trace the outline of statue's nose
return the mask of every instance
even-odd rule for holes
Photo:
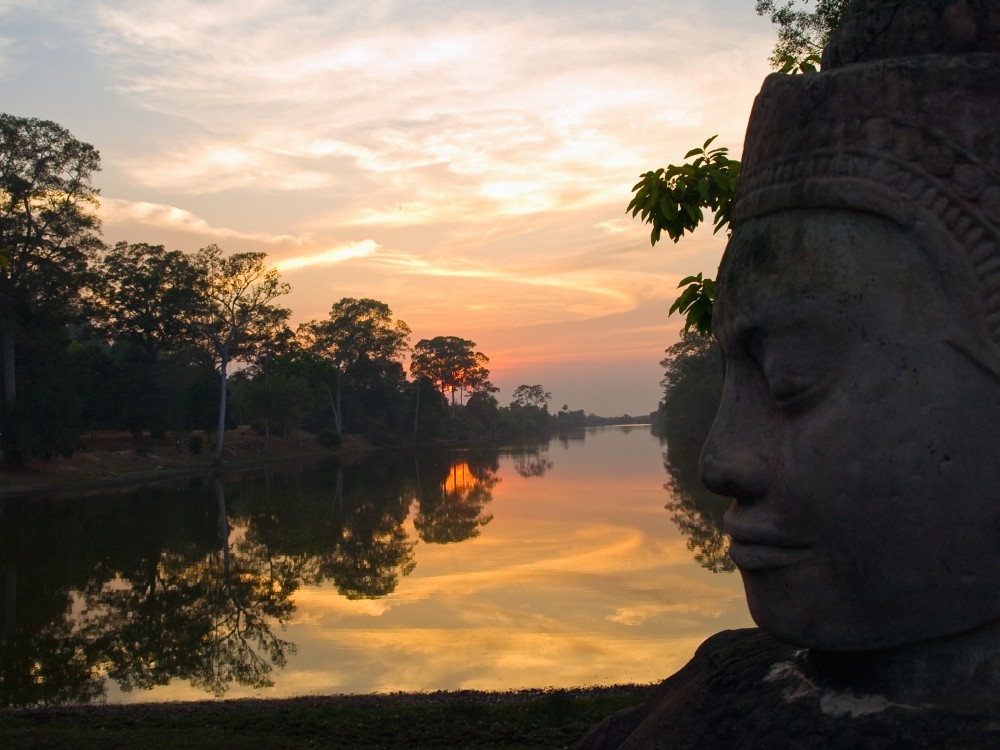
[[[700,473],[704,485],[714,493],[735,498],[740,501],[748,501],[766,494],[769,484],[768,463],[763,450],[762,435],[754,428],[738,428],[720,408],[720,412],[703,447],[699,464]]]

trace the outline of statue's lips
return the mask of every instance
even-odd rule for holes
[[[729,554],[733,561],[742,571],[755,572],[769,570],[799,564],[805,560],[811,548],[807,546],[785,547],[766,544],[755,544],[734,541],[730,545]]]
[[[729,553],[733,561],[742,571],[753,572],[768,570],[800,564],[808,557],[812,545],[778,535],[749,530],[733,528],[727,530],[732,538]]]

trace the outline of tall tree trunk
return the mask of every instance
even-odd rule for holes
[[[220,365],[220,398],[217,429],[216,445],[213,460],[214,463],[219,463],[222,455],[224,439],[227,398],[227,378],[228,356],[224,354],[221,358]]]
[[[8,407],[12,407],[16,400],[15,357],[15,334],[13,325],[9,321],[3,325],[2,334],[4,369],[4,402]]]
[[[265,454],[271,454],[271,404],[269,378],[269,358],[265,353],[264,360],[265,407],[265,431],[264,450]]]
[[[3,460],[8,466],[20,466],[23,461],[22,451],[19,447],[20,417],[16,409],[15,343],[16,339],[14,324],[8,319],[2,325],[0,336],[2,340],[4,392],[4,416],[0,423],[1,440]]]
[[[328,395],[335,422],[335,427],[338,435],[342,435],[342,425],[341,396],[340,385],[338,380],[335,397],[329,385],[325,385]]]
[[[336,399],[335,420],[336,428],[338,435],[343,435],[342,415],[342,411],[341,388],[340,379],[338,378],[336,390]]]
[[[418,382],[416,385],[416,393],[414,417],[413,432],[415,435],[418,430],[421,392],[421,388]]]

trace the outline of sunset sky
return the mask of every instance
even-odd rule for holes
[[[714,275],[724,241],[706,229],[676,245],[667,240],[650,248],[647,229],[624,212],[639,173],[675,162],[714,133],[739,157],[749,108],[765,74],[774,34],[769,22],[754,15],[752,0],[467,0],[347,2],[332,0],[0,0],[0,112],[54,120],[99,149],[104,239],[154,243],[190,252],[214,241],[226,251],[265,250],[294,290],[283,302],[293,310],[292,325],[324,316],[341,297],[372,297],[387,303],[414,330],[411,342],[446,334],[474,340],[488,358],[501,405],[517,385],[540,383],[553,394],[553,404],[605,415],[648,413],[658,405],[663,350],[677,339],[682,321],[666,316],[680,278],[702,270]]]

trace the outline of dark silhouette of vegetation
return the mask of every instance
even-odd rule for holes
[[[323,436],[322,445],[336,449],[346,435],[362,435],[377,446],[436,440],[494,440],[522,436],[543,437],[607,421],[564,406],[556,415],[549,412],[550,395],[542,385],[520,385],[508,406],[500,406],[489,378],[488,358],[471,340],[449,334],[421,340],[410,350],[410,328],[381,300],[345,297],[332,304],[328,317],[288,329],[289,312],[277,303],[290,289],[260,251],[225,252],[214,244],[190,254],[143,242],[101,245],[96,212],[98,191],[91,181],[100,164],[97,151],[52,122],[0,114],[0,333],[5,398],[0,416],[0,445],[6,465],[19,466],[29,459],[71,455],[90,431],[127,430],[139,441],[171,439],[177,447],[222,461],[226,429],[249,423],[263,436],[263,452],[269,452],[272,437],[301,429]]]
[[[303,324],[299,329],[300,342],[307,351],[329,363],[329,381],[323,385],[329,399],[337,433],[343,434],[345,407],[347,412],[347,425],[355,430],[389,419],[389,410],[399,408],[405,381],[402,359],[408,348],[410,329],[403,320],[393,320],[391,308],[384,303],[373,299],[344,298],[333,305],[327,319]],[[344,402],[345,390],[348,400]]]
[[[674,521],[687,538],[687,545],[699,563],[713,572],[731,571],[735,568],[728,554],[728,541],[722,530],[722,516],[732,500],[710,493],[701,482],[698,465],[701,448],[711,428],[721,394],[722,380],[720,354],[716,342],[693,332],[683,333],[681,340],[666,350],[667,357],[660,364],[666,369],[663,380],[664,394],[657,416],[656,428],[667,444],[664,463],[669,478],[665,487],[672,496],[666,507]]]
[[[778,29],[778,38],[769,61],[773,69],[786,73],[802,73],[815,72],[820,63],[822,52],[829,40],[832,33],[842,22],[851,0],[816,0],[812,11],[804,9],[811,0],[757,0],[755,8],[758,15],[767,16]]]
[[[452,417],[455,413],[456,395],[460,405],[464,403],[464,395],[480,392],[494,393],[497,389],[489,382],[488,356],[475,350],[476,342],[454,336],[439,336],[432,339],[422,339],[415,345],[410,364],[410,370],[415,379],[426,379],[433,383],[443,396],[450,396]]]
[[[0,339],[3,362],[3,408],[0,439],[6,463],[19,464],[29,456],[71,452],[77,426],[74,421],[81,408],[65,395],[70,386],[57,376],[41,377],[45,371],[64,364],[66,341],[61,329],[82,319],[81,291],[86,283],[88,263],[100,244],[96,211],[98,191],[91,179],[101,166],[97,149],[72,137],[64,128],[50,121],[0,114]],[[39,423],[36,410],[47,406],[47,423]],[[44,394],[57,392],[61,403],[56,404]]]

